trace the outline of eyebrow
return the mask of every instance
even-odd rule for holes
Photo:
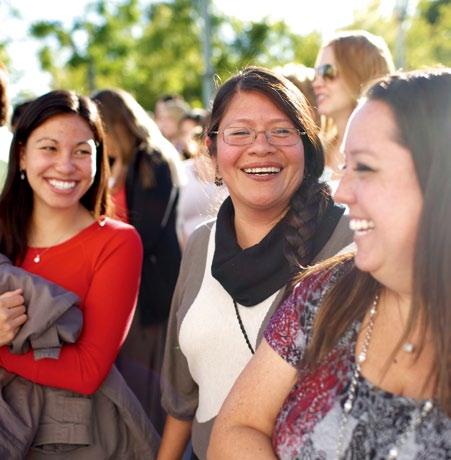
[[[250,122],[255,123],[256,121],[255,119],[251,118],[238,118],[233,120],[232,119],[231,123],[245,123]],[[277,118],[269,120],[269,123],[273,123],[284,122],[292,123],[292,121],[287,117],[285,118]]]
[[[37,143],[44,141],[51,141],[58,144],[59,142],[59,141],[50,137],[45,136],[36,140]],[[87,140],[78,142],[76,145],[78,146],[82,144],[90,144],[88,143],[92,140],[90,139]]]
[[[368,149],[354,149],[352,150],[344,151],[343,153],[354,156],[357,155],[361,154],[365,154],[374,155],[374,153],[372,150]]]

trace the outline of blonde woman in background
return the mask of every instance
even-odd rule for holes
[[[395,69],[389,49],[383,38],[364,31],[344,31],[336,34],[322,46],[317,57],[315,68],[315,78],[313,84],[316,100],[317,109],[321,117],[321,136],[325,151],[326,165],[324,178],[335,191],[337,183],[337,173],[343,163],[343,158],[339,151],[347,122],[351,113],[355,107],[363,89],[372,81],[389,73]]]

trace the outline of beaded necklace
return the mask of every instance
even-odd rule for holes
[[[354,371],[349,388],[340,424],[336,451],[337,455],[337,459],[343,458],[344,450],[344,434],[355,399],[358,382],[361,375],[361,365],[367,360],[367,354],[374,327],[379,299],[379,295],[376,295],[371,308],[369,321],[363,342],[362,348],[358,356]],[[410,434],[414,432],[423,421],[433,408],[433,404],[431,400],[426,400],[422,405],[419,415],[414,416],[409,426],[398,439],[395,445],[390,448],[388,456],[388,460],[394,460],[398,458],[400,449],[407,440]]]

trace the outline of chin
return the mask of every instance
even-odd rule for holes
[[[363,254],[359,256],[358,250],[355,256],[355,266],[361,271],[371,273],[375,271],[376,269],[376,264],[367,257],[366,258]]]

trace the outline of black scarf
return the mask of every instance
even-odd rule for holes
[[[212,276],[217,279],[234,300],[244,306],[253,306],[258,304],[288,283],[300,268],[291,266],[284,255],[285,239],[284,235],[287,224],[287,215],[279,221],[265,237],[257,244],[243,250],[237,242],[234,224],[234,208],[229,196],[220,207],[216,221],[215,250],[212,263]],[[322,218],[314,242],[314,256],[320,251],[331,235],[344,211],[341,207],[334,205],[331,198]]]

